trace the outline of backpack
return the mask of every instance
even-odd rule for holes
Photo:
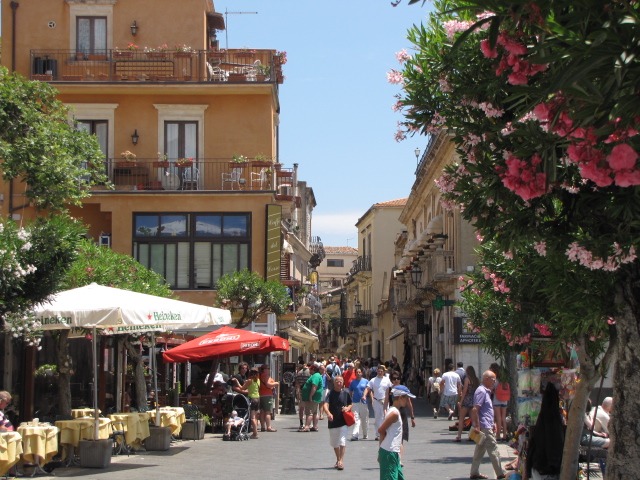
[[[434,379],[432,383],[432,385],[431,389],[437,393],[440,394],[441,389],[440,382],[439,383],[438,379]]]

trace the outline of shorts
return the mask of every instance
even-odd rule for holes
[[[304,409],[304,414],[307,415],[317,415],[319,403],[310,400],[308,401],[304,401],[303,400],[302,405]]]
[[[250,398],[250,409],[253,411],[259,411],[260,409],[260,401],[259,397],[257,398]]]
[[[335,448],[343,446],[346,446],[346,439],[348,428],[345,424],[344,426],[333,428],[329,428],[329,439],[331,447]]]
[[[380,467],[380,478],[404,480],[402,466],[400,462],[399,453],[388,451],[382,448],[379,448],[378,453],[378,460]]]
[[[456,408],[457,400],[457,395],[442,395],[440,401],[440,406],[441,408],[448,405],[451,409],[455,409]]]
[[[493,402],[493,406],[496,407],[507,407],[508,403],[509,402],[505,401],[494,400]]]
[[[270,412],[273,410],[274,406],[274,400],[273,396],[260,396],[259,400],[260,406],[260,411],[263,411]]]

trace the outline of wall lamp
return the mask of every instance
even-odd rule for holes
[[[416,147],[416,150],[415,148],[414,153],[416,157],[417,165],[419,164],[419,159],[421,151],[420,148]]]
[[[138,144],[139,136],[137,132],[137,129],[135,129],[133,134],[131,136],[132,143],[133,145],[137,145]]]
[[[138,29],[137,22],[134,20],[132,24],[130,26],[131,34],[134,36],[136,36]]]
[[[421,285],[423,272],[419,265],[415,263],[412,267],[411,272],[411,277],[412,283],[415,288],[421,288]]]

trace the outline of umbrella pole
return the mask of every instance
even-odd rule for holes
[[[151,337],[152,353],[150,356],[150,363],[152,367],[153,375],[153,387],[155,394],[155,409],[156,413],[155,420],[155,425],[158,426],[160,425],[160,417],[158,397],[157,372],[156,342],[155,339],[155,332],[151,332]]]
[[[93,328],[92,345],[93,367],[94,386],[93,391],[94,420],[94,440],[98,440],[99,417],[98,410],[97,379],[98,381],[97,348],[97,330],[95,326]]]

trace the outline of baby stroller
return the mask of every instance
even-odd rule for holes
[[[249,440],[249,431],[251,423],[250,412],[250,403],[247,397],[238,393],[228,393],[223,400],[223,411],[226,417],[230,416],[232,411],[237,412],[237,417],[243,420],[242,424],[238,426],[232,426],[230,432],[229,436],[223,434],[223,440],[234,441]]]

